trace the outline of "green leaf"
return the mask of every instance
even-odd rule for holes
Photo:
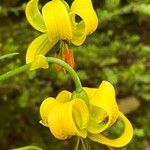
[[[11,57],[15,55],[18,55],[20,53],[10,53],[2,56],[0,56],[0,60]]]

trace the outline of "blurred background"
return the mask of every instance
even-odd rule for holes
[[[97,31],[87,38],[86,42],[81,47],[72,47],[75,56],[76,64],[75,70],[76,69],[84,86],[93,87],[98,87],[102,80],[109,80],[115,87],[117,95],[117,100],[120,108],[127,116],[132,123],[134,128],[134,136],[132,141],[125,147],[119,149],[124,150],[150,150],[150,0],[93,0],[93,3],[99,18],[99,25]],[[46,150],[61,150],[65,149],[72,150],[75,143],[75,138],[65,141],[59,141],[52,136],[48,129],[39,124],[40,117],[39,114],[39,107],[42,101],[49,96],[56,96],[58,92],[64,89],[72,91],[74,90],[73,82],[68,74],[66,75],[62,72],[57,72],[53,66],[50,66],[49,70],[39,70],[31,72],[26,72],[0,83],[0,150],[6,150],[27,145],[36,145]],[[30,26],[25,17],[24,11],[26,0],[0,0],[0,56],[10,53],[18,52],[20,54],[6,59],[0,60],[0,74],[1,74],[18,66],[25,64],[25,55],[28,44],[36,37],[40,34]],[[92,145],[91,149],[94,150],[107,149],[104,145],[88,142]],[[116,128],[111,131],[115,136],[119,135],[122,129],[122,125],[118,123]],[[54,56],[54,49],[47,56]],[[48,0],[41,0],[41,6]],[[72,0],[67,0],[67,2],[72,3]]]

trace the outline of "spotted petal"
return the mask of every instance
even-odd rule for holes
[[[46,32],[46,29],[44,21],[42,16],[38,8],[38,0],[31,0],[27,3],[25,11],[26,15],[26,17],[29,23],[37,30],[41,32]]]
[[[121,136],[115,139],[110,139],[105,136],[101,134],[93,134],[89,133],[88,136],[88,138],[96,142],[97,142],[107,145],[114,147],[122,147],[129,143],[133,135],[133,129],[131,124],[129,120],[120,112],[119,113],[120,120],[121,118],[124,123],[124,131]]]
[[[96,30],[98,23],[98,19],[96,14],[93,8],[91,0],[74,0],[73,4],[72,2],[70,17],[71,16],[73,27],[73,36],[72,43],[76,45],[81,45],[84,41],[87,35],[91,34],[92,33]],[[80,17],[82,19],[79,23],[75,21],[76,15]]]

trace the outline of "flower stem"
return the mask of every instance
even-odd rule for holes
[[[26,146],[24,147],[12,149],[13,150],[42,150],[42,149],[36,146]]]
[[[80,139],[81,138],[77,137],[77,142],[74,150],[78,150],[80,141]]]
[[[58,64],[66,69],[69,73],[73,79],[75,84],[76,90],[76,91],[80,91],[82,89],[82,85],[80,80],[77,74],[74,70],[75,69],[71,68],[72,67],[63,61],[59,59],[51,57],[47,57],[48,61],[49,62],[53,63]]]
[[[81,139],[82,147],[83,145],[83,150],[87,150],[86,144],[85,143],[83,139]]]
[[[74,70],[74,69],[69,66],[71,65],[69,65],[65,62],[62,60],[52,57],[47,57],[48,62],[58,64],[66,69],[69,73],[73,79],[75,84],[76,90],[76,91],[80,91],[82,89],[82,85],[79,78],[77,74]],[[0,81],[5,80],[10,77],[14,76],[22,72],[24,72],[28,70],[29,70],[29,69],[31,65],[32,64],[26,64],[26,65],[19,67],[10,71],[5,73],[5,74],[0,75]]]
[[[29,70],[31,64],[27,64],[25,65],[12,70],[1,75],[0,76],[0,81],[5,80],[10,77],[14,76],[22,72],[24,72],[28,70]]]

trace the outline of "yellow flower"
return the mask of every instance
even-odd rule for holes
[[[133,130],[132,126],[130,122],[119,110],[116,101],[115,95],[115,91],[112,85],[108,81],[103,81],[98,88],[84,88],[84,89],[88,95],[90,104],[89,109],[83,100],[79,98],[71,99],[71,93],[67,91],[62,91],[55,99],[50,97],[43,101],[40,108],[40,112],[43,124],[50,128],[51,133],[57,138],[63,140],[75,135],[84,138],[88,138],[96,142],[97,142],[114,147],[121,147],[127,144],[131,139],[133,135]],[[115,139],[110,139],[101,133],[112,126],[118,119],[122,120],[124,124],[124,131],[120,137]]]
[[[133,129],[131,124],[129,121],[119,110],[116,102],[115,93],[114,87],[108,82],[107,81],[103,81],[99,88],[84,88],[84,89],[87,93],[89,97],[90,103],[90,116],[89,123],[87,128],[88,132],[88,138],[94,141],[107,145],[114,147],[121,147],[127,144],[131,139],[133,135]],[[124,131],[120,137],[115,139],[110,139],[100,133],[104,131],[113,125],[117,120],[117,119],[121,119],[124,123]]]
[[[31,69],[42,68],[48,68],[48,63],[46,59],[42,56],[45,56],[48,52],[56,43],[60,41],[61,54],[62,52],[63,54],[64,49],[68,48],[69,43],[73,43],[73,44],[78,46],[82,44],[85,40],[87,36],[88,35],[92,33],[96,30],[98,24],[98,20],[95,12],[93,8],[91,0],[74,0],[71,7],[69,8],[68,4],[63,0],[53,0],[45,4],[42,9],[42,13],[39,11],[38,6],[38,0],[30,0],[27,4],[25,12],[26,12],[26,15],[27,19],[32,26],[37,30],[43,33],[41,35],[31,42],[27,50],[26,59],[26,63],[34,63],[34,64],[31,68]],[[79,23],[76,18],[78,17],[76,16],[80,17]]]
[[[72,100],[71,99],[71,93],[67,91],[61,91],[55,99],[51,97],[43,101],[40,108],[40,112],[42,120],[42,123],[50,128],[50,130],[55,137],[62,140],[69,138],[74,135],[80,136],[81,137],[86,138],[87,134],[86,128],[88,123],[89,115],[88,107],[86,105],[83,100],[77,98]]]

